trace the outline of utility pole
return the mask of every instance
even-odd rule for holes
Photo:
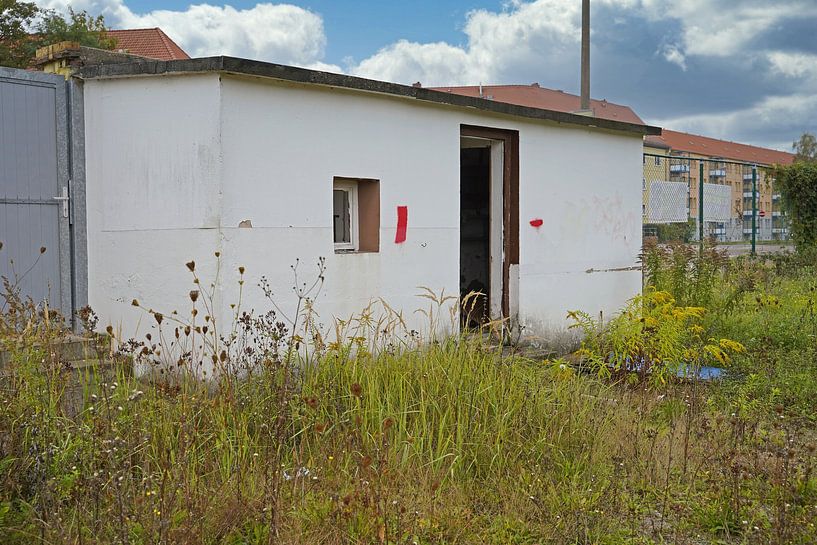
[[[582,0],[582,24],[581,47],[581,103],[580,110],[584,112],[592,115],[590,99],[590,0]]]

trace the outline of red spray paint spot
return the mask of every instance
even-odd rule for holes
[[[395,240],[396,244],[405,242],[407,233],[407,225],[408,215],[407,206],[397,206],[397,226]]]
[[[530,225],[536,228],[541,227],[543,224],[543,220],[538,218],[537,218],[530,221]]]

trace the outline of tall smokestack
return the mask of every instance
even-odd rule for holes
[[[592,114],[590,102],[590,0],[582,0],[582,24],[581,47],[581,104],[580,109],[585,112]]]

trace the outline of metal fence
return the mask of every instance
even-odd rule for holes
[[[643,162],[643,214],[644,236],[657,237],[659,242],[680,241],[690,242],[710,238],[718,242],[744,242],[753,246],[757,241],[788,240],[789,232],[785,212],[771,172],[762,166],[727,160],[644,153]]]

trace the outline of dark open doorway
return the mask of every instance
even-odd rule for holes
[[[490,141],[478,139],[463,139],[461,144],[460,195],[460,292],[463,302],[463,327],[475,327],[490,320],[489,304],[491,276],[490,272],[491,252],[490,238],[491,224],[490,204],[491,158]]]
[[[516,296],[511,297],[512,290],[517,284],[519,253],[519,149],[518,131],[463,125],[461,129],[460,150],[461,169],[460,174],[461,203],[460,209],[460,291],[462,296],[475,293],[461,310],[461,326],[473,327],[497,320],[507,320],[515,314],[517,309]]]

